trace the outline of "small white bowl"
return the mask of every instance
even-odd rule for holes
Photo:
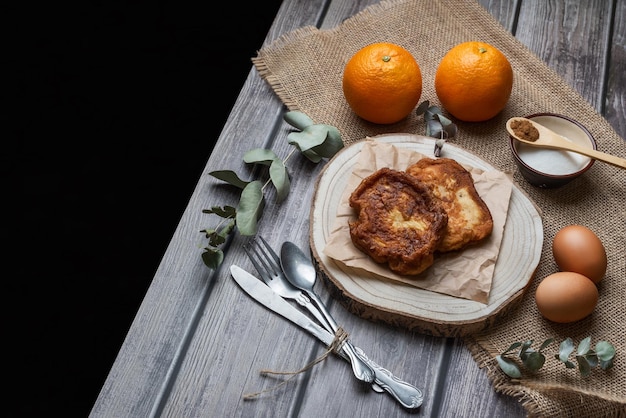
[[[509,135],[511,152],[522,176],[532,185],[542,188],[553,188],[562,186],[581,175],[591,167],[596,160],[574,152],[541,148],[522,143]],[[538,113],[525,117],[548,128],[574,143],[592,149],[598,149],[595,140],[589,131],[580,123],[566,116],[553,113]]]

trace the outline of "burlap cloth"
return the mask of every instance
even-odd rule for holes
[[[518,398],[531,416],[626,416],[626,171],[599,161],[580,178],[558,189],[541,189],[529,185],[518,173],[510,154],[505,127],[507,118],[539,112],[555,112],[574,117],[588,128],[597,140],[599,150],[626,158],[626,143],[591,105],[506,30],[480,4],[465,0],[392,1],[374,4],[331,30],[319,30],[314,27],[304,27],[287,34],[261,49],[251,62],[289,109],[302,111],[318,123],[326,123],[338,128],[346,144],[383,133],[426,133],[423,119],[413,114],[406,120],[393,125],[374,125],[357,118],[345,102],[341,87],[342,73],[345,63],[358,49],[370,43],[382,41],[397,43],[410,51],[420,65],[423,77],[423,99],[439,105],[434,89],[434,76],[438,63],[448,49],[460,42],[474,40],[487,42],[499,48],[510,60],[515,74],[513,91],[509,103],[503,112],[490,121],[481,123],[457,123],[459,132],[453,143],[474,153],[502,171],[512,173],[514,181],[542,210],[545,242],[536,275],[522,301],[500,325],[481,334],[464,339],[478,365],[486,371],[496,391]],[[594,230],[606,247],[608,262],[607,274],[599,286],[600,300],[592,315],[573,324],[561,325],[543,320],[535,306],[534,291],[541,279],[558,270],[551,253],[551,241],[559,229],[570,224],[583,224]],[[594,346],[598,340],[607,340],[615,346],[617,352],[613,369],[607,372],[596,367],[588,378],[582,378],[577,369],[567,369],[552,357],[561,341],[570,336],[576,343],[590,335]],[[533,339],[536,347],[549,336],[557,340],[546,352],[547,362],[537,375],[526,374],[520,382],[510,379],[499,370],[494,358],[514,342]]]

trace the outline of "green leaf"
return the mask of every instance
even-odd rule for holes
[[[596,345],[595,349],[598,356],[601,360],[608,360],[614,357],[615,353],[615,349],[613,345],[612,345],[606,341],[599,341]]]
[[[218,170],[216,171],[209,172],[209,176],[210,175],[218,179],[237,187],[241,189],[245,188],[249,182],[243,180],[238,177],[236,173],[230,170]]]
[[[447,136],[447,138],[452,138],[456,136],[458,132],[458,127],[454,124],[444,125],[444,132],[446,132]]]
[[[287,196],[290,190],[290,181],[287,169],[283,162],[279,159],[275,159],[270,167],[270,177],[275,188],[277,192],[277,202],[282,202]]]
[[[584,357],[580,356],[577,356],[576,359],[578,363],[578,367],[580,372],[583,377],[590,375],[591,371],[591,367]]]
[[[454,126],[456,129],[456,125],[454,125],[452,121],[441,114],[439,112],[437,115],[437,118],[441,123],[444,127]]]
[[[312,150],[308,150],[301,153],[308,159],[314,163],[319,163],[322,159],[322,157]]]
[[[613,358],[608,359],[610,360],[606,360],[600,359],[600,362],[599,362],[601,369],[606,370],[607,370],[613,367]]]
[[[542,343],[539,349],[539,351],[542,351],[544,349],[554,341],[554,338],[548,338]]]
[[[579,355],[584,355],[589,352],[591,345],[591,337],[589,336],[584,339],[579,343],[577,353]]]
[[[338,151],[344,147],[344,145],[339,132],[335,127],[328,125],[321,125],[327,127],[327,135],[323,143],[319,145],[312,148],[315,153],[325,158],[330,158],[335,155]]]
[[[257,222],[262,211],[264,198],[262,190],[262,182],[255,180],[246,186],[246,187],[242,192],[237,210],[236,221],[237,228],[242,235],[249,236],[255,235],[257,231]]]
[[[441,107],[435,105],[428,107],[428,112],[432,114],[433,115],[441,115],[443,112]]]
[[[511,352],[515,350],[522,345],[521,342],[516,342],[512,344],[511,344],[509,348],[502,354],[505,354]]]
[[[598,358],[594,351],[592,351],[583,356],[590,367],[594,368],[595,367],[598,365]]]
[[[529,349],[533,342],[533,340],[528,340],[524,342],[523,343],[521,349],[520,348],[521,353],[524,353],[529,350]],[[531,352],[535,350],[530,350]]]
[[[560,361],[565,362],[568,360],[569,355],[573,352],[574,348],[574,344],[572,339],[568,337],[560,344],[559,352],[558,357]]]
[[[513,378],[521,378],[521,373],[517,365],[511,360],[500,355],[496,355],[496,359],[500,367],[505,374]]]
[[[207,248],[204,251],[201,256],[203,261],[206,266],[212,269],[217,269],[222,262],[224,258],[223,250]]]
[[[613,366],[613,359],[615,355],[615,349],[613,345],[606,341],[599,341],[595,347],[598,358],[600,362],[600,366],[603,370],[607,370]]]
[[[538,352],[531,352],[523,359],[523,363],[526,367],[532,371],[536,371],[543,367],[545,360],[545,356]]]
[[[302,152],[315,147],[321,144],[325,141],[328,134],[328,129],[326,125],[317,124],[319,125],[310,125],[300,132],[293,132],[289,134],[287,138],[290,144],[295,146]]]
[[[297,111],[289,111],[282,117],[286,122],[292,126],[298,129],[303,130],[307,127],[314,124],[314,121],[307,115],[301,112]]]
[[[205,209],[201,212],[208,214],[215,214],[223,218],[231,218],[235,216],[236,212],[236,208],[235,208],[231,206],[225,206],[222,208],[218,206],[214,206],[210,209]]]
[[[440,122],[436,120],[432,119],[433,120],[428,120],[426,126],[426,135],[430,137],[440,138],[441,137],[441,133],[443,130],[443,128]]]
[[[429,106],[429,101],[427,100],[419,104],[415,111],[417,115],[421,115],[421,114],[425,113]]]
[[[258,163],[264,165],[270,166],[275,159],[280,158],[271,150],[267,149],[263,149],[257,148],[259,149],[254,149],[247,152],[244,155],[243,161],[247,163]]]

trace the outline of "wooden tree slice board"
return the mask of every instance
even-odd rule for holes
[[[366,276],[325,255],[323,251],[331,233],[343,192],[364,144],[363,140],[344,148],[327,163],[316,181],[310,218],[310,244],[313,260],[332,296],[352,313],[369,320],[382,322],[436,336],[464,336],[484,330],[493,324],[518,303],[533,277],[540,259],[543,242],[543,229],[541,217],[535,206],[520,189],[513,185],[500,251],[495,267],[491,290],[487,304],[437,293],[401,283],[386,281]],[[426,155],[433,155],[434,139],[412,134],[389,134],[373,137],[377,140],[390,143],[397,147],[405,147]],[[442,157],[452,158],[461,163],[487,171],[496,170],[493,166],[467,151],[448,143],[444,145]]]

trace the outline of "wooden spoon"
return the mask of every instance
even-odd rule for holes
[[[507,130],[512,137],[519,141],[529,145],[542,148],[566,150],[581,154],[597,160],[603,161],[621,168],[626,168],[626,159],[621,158],[592,149],[584,147],[569,141],[560,135],[546,127],[529,119],[521,117],[513,117],[508,120],[506,124]],[[538,132],[538,137],[536,140],[524,139],[511,127],[512,123],[517,121],[522,122],[528,121]]]

